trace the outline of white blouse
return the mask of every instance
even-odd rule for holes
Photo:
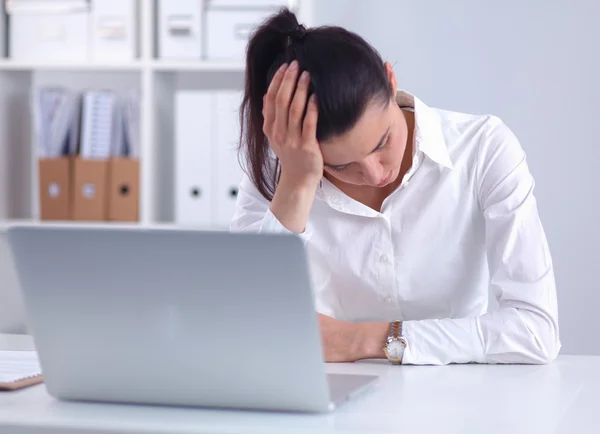
[[[547,363],[555,359],[560,349],[556,292],[552,261],[533,192],[534,180],[527,166],[525,153],[516,137],[501,120],[493,116],[478,116],[430,108],[411,94],[399,90],[397,97],[398,105],[414,107],[415,120],[413,164],[402,183],[383,203],[380,213],[350,198],[324,178],[317,191],[305,233],[299,235],[307,248],[318,311],[335,318],[356,322],[402,320],[407,345],[403,364],[492,363]],[[270,204],[246,176],[240,184],[236,213],[231,224],[231,231],[289,232],[268,209]],[[498,309],[487,311],[490,291],[498,301]]]

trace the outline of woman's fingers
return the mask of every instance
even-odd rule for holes
[[[294,60],[287,69],[280,86],[276,97],[275,120],[273,134],[273,139],[280,144],[286,139],[287,135],[289,112],[290,104],[295,90],[298,77],[298,61]]]
[[[308,145],[317,144],[317,132],[318,110],[316,95],[312,94],[308,101],[308,105],[304,119],[302,129],[302,141],[303,145]]]
[[[296,138],[300,141],[302,133],[302,124],[305,110],[307,104],[308,90],[310,82],[310,74],[305,70],[300,76],[293,99],[290,105],[288,123],[288,134]]]
[[[282,81],[288,66],[287,64],[283,64],[275,74],[263,99],[263,116],[264,120],[263,127],[263,131],[268,138],[271,138],[273,127],[275,121],[276,107],[276,98]]]

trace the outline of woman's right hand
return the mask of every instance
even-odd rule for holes
[[[299,185],[316,185],[321,179],[323,172],[323,157],[316,136],[316,132],[318,113],[315,95],[308,98],[310,79],[309,71],[305,71],[299,76],[298,61],[293,61],[289,66],[285,64],[281,66],[274,76],[263,101],[263,114],[264,120],[263,131],[281,164],[281,176],[287,183]]]
[[[294,232],[302,233],[305,229],[314,198],[315,192],[323,174],[323,157],[316,136],[318,114],[316,97],[307,98],[310,81],[310,75],[306,70],[298,80],[298,64],[296,60],[287,67],[283,65],[276,73],[263,100],[264,132],[281,165],[281,175],[271,205],[271,210],[283,226]]]

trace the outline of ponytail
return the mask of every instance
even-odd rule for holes
[[[317,128],[317,140],[325,140],[331,136],[344,133],[352,127],[364,111],[368,103],[375,97],[387,102],[391,96],[389,84],[382,59],[376,51],[358,35],[338,27],[323,27],[307,29],[297,21],[296,15],[286,7],[268,19],[254,31],[247,45],[244,95],[240,112],[241,131],[240,151],[245,151],[248,175],[261,194],[268,200],[272,200],[279,176],[279,163],[275,157],[271,157],[270,146],[263,132],[263,98],[276,71],[282,64],[297,60],[301,71],[308,70],[311,74],[311,83],[309,93],[316,93],[319,106],[319,118]]]

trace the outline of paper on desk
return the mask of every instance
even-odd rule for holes
[[[22,351],[0,350],[0,383],[12,383],[23,379],[41,375],[41,370],[36,351]]]

